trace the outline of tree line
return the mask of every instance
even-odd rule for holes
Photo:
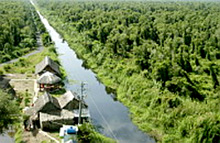
[[[17,58],[33,50],[37,47],[36,42],[36,35],[38,31],[40,34],[45,32],[45,29],[39,18],[39,17],[34,8],[27,0],[1,0],[0,3],[0,20],[1,18],[0,25],[0,63],[8,61],[14,58]]]

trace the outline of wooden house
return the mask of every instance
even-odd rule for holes
[[[60,129],[63,125],[64,124],[70,125],[75,124],[77,124],[74,121],[74,113],[70,111],[66,110],[62,110],[58,113],[60,114],[53,114],[43,113],[41,112],[39,113],[40,125],[43,130],[56,130]]]
[[[79,111],[79,101],[80,103],[79,96],[78,97],[77,94],[71,91],[67,91],[65,94],[58,98],[52,97],[50,94],[46,93],[38,98],[32,107],[25,110],[25,114],[30,116],[29,121],[31,123],[35,123],[39,124],[42,129],[45,130],[56,130],[60,128],[63,124],[67,124],[71,125],[76,124],[78,123]],[[82,120],[86,120],[90,117],[89,115],[88,108],[87,104],[83,101],[82,102]]]
[[[57,99],[53,97],[49,94],[46,91],[45,94],[39,97],[35,103],[34,104],[33,109],[34,113],[40,113],[38,112],[46,113],[50,114],[51,113],[59,112],[61,110]]]
[[[58,101],[61,109],[64,110],[68,110],[72,112],[74,117],[74,121],[72,122],[77,123],[78,123],[79,113],[79,105],[80,99],[79,97],[75,92],[71,91],[67,91],[65,94],[58,98]],[[84,121],[88,121],[90,117],[89,110],[88,111],[88,106],[84,100],[82,101],[82,105],[81,120]]]
[[[59,67],[59,65],[50,58],[47,56],[46,56],[43,61],[42,61],[38,64],[36,65],[35,70],[35,74],[41,75],[47,71],[48,71],[58,76],[62,75],[61,74]]]
[[[72,111],[75,109],[79,109],[79,101],[80,101],[79,97],[75,92],[71,91],[67,91],[65,94],[58,98],[58,101],[61,109],[64,109]],[[83,100],[82,102],[82,108],[86,108],[88,107],[86,103]]]
[[[25,120],[24,124],[25,124],[25,129],[30,130],[32,126],[34,129],[36,126],[40,127],[40,113],[53,114],[59,115],[61,111],[59,104],[56,98],[52,97],[50,94],[46,93],[44,95],[40,96],[32,106],[33,107],[28,107],[24,109],[24,112],[28,117],[29,115],[29,119]]]

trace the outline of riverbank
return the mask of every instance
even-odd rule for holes
[[[34,65],[32,68],[32,64],[37,64],[39,60],[43,59],[46,55],[54,56],[55,60],[57,56],[58,57],[54,51],[54,53],[49,50],[48,52],[48,47],[45,47],[44,51],[35,55],[33,55],[27,58],[22,58],[22,61],[19,61],[9,65],[5,65],[2,67],[0,69],[5,74],[8,79],[11,79],[10,83],[16,92],[18,99],[22,99],[20,105],[22,109],[26,106],[30,106],[35,95],[36,80],[36,76],[33,73],[34,69]],[[25,141],[28,143],[36,143],[40,141],[49,142],[53,142],[51,139],[45,136],[39,132],[34,130],[35,131],[28,132],[21,129],[23,125],[22,121],[21,123],[17,125],[21,127],[19,128],[15,127],[18,129],[15,137],[16,143],[20,141]],[[99,134],[92,129],[89,129],[89,131],[85,132],[87,134],[81,135],[81,140],[85,140],[88,136],[90,137],[86,140],[90,140],[97,143],[96,139],[97,140],[102,141],[104,140],[107,143],[111,143],[116,142],[103,136]],[[58,131],[57,134],[48,132],[49,136],[53,136],[59,140]],[[11,67],[7,70],[6,71],[5,67]],[[51,45],[49,49],[53,47],[53,45]]]
[[[72,38],[71,33],[65,31],[63,31],[68,29],[68,24],[67,24],[61,28],[60,25],[62,25],[62,21],[60,19],[56,19],[56,22],[51,16],[50,18],[49,13],[41,9],[41,11],[50,22],[50,23],[64,38],[68,43],[73,50],[77,53],[77,57],[84,60],[83,61],[83,65],[87,67],[86,68],[90,69],[97,74],[97,77],[100,83],[101,81],[104,85],[113,90],[116,95],[115,99],[120,101],[121,102],[130,109],[131,114],[130,115],[130,116],[132,120],[140,129],[144,131],[157,140],[160,141],[162,137],[162,132],[159,131],[155,129],[152,130],[152,128],[147,126],[152,126],[152,124],[147,125],[146,127],[147,123],[145,121],[144,124],[140,126],[140,123],[144,123],[142,121],[141,122],[142,118],[134,112],[140,112],[137,110],[142,110],[143,113],[143,109],[137,109],[139,108],[139,104],[134,100],[126,99],[123,95],[121,95],[126,93],[128,89],[127,89],[129,85],[126,85],[125,91],[126,91],[121,94],[118,91],[118,88],[123,88],[123,85],[118,84],[120,83],[119,79],[124,79],[122,78],[124,77],[120,75],[124,75],[127,73],[120,73],[123,71],[114,71],[114,73],[113,73],[109,71],[115,68],[112,67],[117,67],[117,65],[116,64],[121,61],[114,61],[108,60],[105,64],[109,63],[107,64],[111,67],[105,71],[105,67],[100,66],[102,67],[97,66],[100,64],[100,59],[97,59],[96,55],[89,53],[84,45],[85,44],[80,43],[81,39],[83,39],[83,35],[79,34],[80,35],[74,34],[74,37],[76,38]],[[134,76],[131,80],[132,81],[143,83],[141,80],[143,75],[141,74],[138,78]],[[159,92],[155,87],[148,91],[151,92],[152,95]],[[75,28],[71,27],[68,31],[74,31],[77,33]],[[146,142],[154,142],[154,139],[150,139]],[[140,83],[134,86],[139,88]],[[115,77],[115,73],[117,73],[117,77]],[[124,60],[120,62],[124,63]],[[134,120],[138,118],[138,121]],[[134,83],[130,83],[131,85]],[[99,44],[96,45],[99,46]],[[118,67],[121,68],[123,67]],[[151,86],[153,85],[148,85]]]
[[[45,47],[42,53],[37,53],[39,54],[32,55],[27,58],[22,58],[18,61],[11,64],[7,64],[0,68],[0,69],[4,75],[5,73],[7,78],[11,79],[10,83],[13,87],[19,99],[22,99],[23,102],[21,102],[21,108],[25,108],[23,107],[28,106],[32,103],[32,98],[34,97],[35,93],[36,76],[33,74],[35,69],[34,66],[42,60],[43,60],[44,56],[49,56],[53,58],[54,60],[58,60],[58,56],[53,47],[53,45],[48,46],[50,47]],[[28,143],[37,143],[40,141],[49,142],[53,142],[51,139],[43,135],[37,131],[30,132],[24,131],[21,129],[19,129],[16,134],[16,143],[20,141],[24,141]],[[108,143],[112,143],[116,142],[112,140],[103,136],[95,131],[95,130],[91,128],[87,131],[84,132],[87,134],[81,135],[81,136],[80,140],[90,140],[93,142],[106,141],[104,142]],[[49,135],[53,136],[59,140],[58,131],[57,134],[48,132]],[[23,123],[21,123],[17,125],[21,127],[22,128]]]
[[[26,57],[19,58],[19,60],[14,62],[10,64],[5,64],[4,66],[0,67],[0,70],[1,74],[7,74],[12,80],[11,79],[12,83],[13,86],[20,95],[19,95],[22,99],[21,107],[22,108],[24,108],[24,106],[28,106],[31,102],[33,96],[35,92],[34,89],[35,85],[31,84],[33,83],[28,83],[28,81],[32,81],[31,82],[35,80],[35,84],[36,84],[36,80],[34,76],[32,80],[32,73],[33,75],[35,69],[35,65],[41,61],[45,56],[47,56],[51,57],[54,61],[59,61],[58,56],[55,49],[53,44],[48,45],[50,46],[45,47],[43,51],[39,53]],[[19,127],[15,136],[16,143],[17,142],[23,142],[21,141],[30,142],[36,142],[40,141],[45,142],[51,142],[51,140],[46,137],[43,136],[38,133],[34,132],[29,132],[23,131],[22,126],[23,122],[18,124]],[[92,129],[91,128],[89,132],[84,132],[86,133],[80,136],[84,138],[85,139],[90,140],[93,142],[99,142],[114,143],[115,141],[100,134],[96,132],[94,131],[96,130]],[[64,78],[65,72],[63,69],[62,76],[64,80]],[[56,139],[58,134],[59,133],[56,134],[52,133],[51,136],[55,135]],[[36,139],[39,138],[41,139]]]
[[[68,81],[75,81],[75,83],[82,81],[86,81],[89,86],[88,95],[89,95],[86,101],[89,105],[92,122],[97,128],[98,126],[98,131],[103,134],[113,138],[123,143],[127,143],[140,142],[138,143],[155,142],[146,134],[137,129],[137,127],[131,122],[127,108],[117,101],[112,99],[112,96],[106,91],[106,87],[102,84],[100,82],[92,71],[83,67],[83,63],[76,55],[74,51],[70,49],[69,44],[64,40],[62,38],[54,29],[43,16],[41,16],[50,34],[53,41],[55,42],[56,48],[59,54],[59,58],[63,67],[64,67],[67,73],[67,77]],[[66,82],[65,84],[68,90],[78,90],[79,88],[77,84],[73,84]]]
[[[130,109],[132,121],[143,131],[151,134],[160,142],[198,142],[207,141],[214,142],[219,140],[219,132],[215,126],[219,127],[219,107],[218,103],[219,91],[219,84],[217,76],[220,73],[216,71],[219,66],[219,60],[209,58],[210,51],[207,51],[207,57],[201,56],[195,52],[191,57],[187,57],[189,49],[193,51],[195,47],[190,47],[180,42],[185,35],[184,31],[179,33],[184,35],[176,38],[182,39],[178,42],[171,43],[177,39],[168,39],[167,44],[162,37],[159,42],[159,36],[163,35],[164,31],[160,28],[165,22],[159,20],[163,19],[160,13],[162,11],[167,12],[162,5],[157,3],[147,3],[142,8],[142,3],[138,3],[136,7],[130,7],[129,3],[120,3],[122,8],[114,7],[117,3],[77,3],[71,4],[65,2],[56,7],[56,2],[45,4],[46,2],[41,1],[41,10],[53,26],[62,34],[69,44],[93,71],[97,73],[98,78],[106,85],[116,90],[118,99]],[[182,9],[175,9],[175,4],[167,3],[165,6],[172,8],[177,15],[182,16]],[[178,28],[174,26],[182,23],[178,21],[173,23],[167,24],[175,31],[168,31],[175,35]],[[149,4],[152,10],[146,18],[143,12]],[[188,5],[180,5],[181,8],[186,8],[195,6],[195,2]],[[191,20],[185,20],[195,31],[197,27],[190,23]],[[173,49],[169,49],[172,45],[178,47],[173,54],[170,54]],[[194,11],[190,11],[187,15],[195,14],[193,17],[197,20],[197,15]],[[217,8],[213,3],[208,6]],[[195,55],[200,58],[195,60]],[[129,9],[126,13],[123,9]],[[121,13],[125,13],[126,17],[124,17]],[[138,15],[132,18],[131,15]],[[140,10],[140,14],[135,12]],[[171,16],[173,12],[168,12]],[[201,46],[196,47],[201,50]],[[67,9],[71,12],[66,13]],[[148,22],[144,23],[145,18]],[[150,23],[147,27],[144,26]]]

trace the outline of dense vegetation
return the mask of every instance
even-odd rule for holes
[[[176,3],[172,2],[166,3],[156,2],[79,2],[68,0],[62,1],[55,1],[37,0],[39,6],[42,12],[64,37],[78,54],[97,74],[100,79],[108,86],[116,90],[118,99],[130,108],[132,121],[142,130],[151,134],[158,140],[164,142],[219,142],[220,138],[220,86],[219,88],[220,60],[220,3],[216,3],[180,2]]]
[[[1,89],[0,90],[0,116],[1,114],[0,119],[0,134],[4,132],[6,128],[7,130],[11,124],[12,125],[17,122],[19,121],[19,114],[20,116],[19,111],[20,113],[19,108],[19,107],[15,100],[13,100],[11,95]]]
[[[46,30],[40,21],[40,20],[36,12],[29,2],[26,0],[0,0],[0,20],[1,18],[0,25],[0,63],[8,61],[14,58],[20,57],[26,53],[27,53],[36,48],[36,40],[37,42],[36,36],[37,32],[42,33]]]
[[[30,74],[34,73],[36,64],[43,60],[45,56],[50,56],[54,60],[59,63],[57,55],[54,46],[50,37],[44,26],[41,22],[40,18],[35,9],[28,0],[10,0],[8,1],[4,0],[0,0],[0,19],[2,16],[2,20],[0,22],[0,34],[1,32],[0,41],[0,63],[8,61],[14,58],[19,58],[19,60],[19,61],[12,64],[7,64],[3,66],[0,66],[0,74],[13,73],[19,73],[24,74],[22,73]],[[37,45],[38,40],[42,40],[43,46],[46,48],[42,52],[34,55],[27,58],[20,58],[21,56],[35,49],[41,45]],[[4,47],[9,44],[11,47]],[[62,70],[64,77],[64,71]]]
[[[88,123],[84,123],[83,125],[79,127],[79,131],[77,137],[79,143],[115,143],[117,142],[112,139],[108,138],[104,136],[99,133],[97,133],[92,125]]]

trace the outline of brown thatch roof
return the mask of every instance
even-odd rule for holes
[[[36,65],[35,70],[35,74],[38,74],[44,71],[44,69],[48,66],[52,69],[59,75],[61,75],[61,73],[59,69],[59,65],[52,60],[52,59],[47,56],[46,56],[43,61]]]
[[[79,97],[75,92],[71,91],[67,91],[65,94],[58,98],[59,106],[60,104],[61,109],[65,108],[67,105],[69,109],[70,107],[70,111],[71,110],[78,108],[79,100],[80,100]],[[82,103],[82,107],[87,107],[86,103],[83,101]]]
[[[43,130],[47,130],[49,131],[53,130],[56,131],[60,129],[63,125],[64,124],[70,125],[75,123],[74,118],[74,113],[70,111],[66,110],[62,110],[61,112],[60,110],[60,114],[53,114],[43,113],[41,112],[39,113],[40,125]]]
[[[72,119],[73,121],[74,117],[74,113],[70,111],[66,110],[63,110],[59,113],[61,114],[49,114],[40,112],[39,114],[40,116],[40,120],[41,122],[50,121],[63,120],[68,119]]]
[[[2,76],[0,76],[0,88],[3,89],[9,88],[10,86],[9,81],[10,83],[10,79],[5,78]]]
[[[65,107],[68,103],[75,99],[75,100],[79,101],[79,97],[78,96],[75,92],[69,91],[66,92],[66,93],[59,98],[58,97],[58,101],[60,105],[61,109]]]
[[[61,81],[61,80],[62,79],[57,76],[49,72],[46,72],[40,76],[37,81],[38,83],[43,84],[55,84]]]
[[[46,92],[44,95],[40,96],[34,104],[34,111],[35,113],[42,112],[47,113],[51,113],[51,111],[56,111],[60,110],[60,107],[58,102],[56,98],[52,97],[51,95]]]

